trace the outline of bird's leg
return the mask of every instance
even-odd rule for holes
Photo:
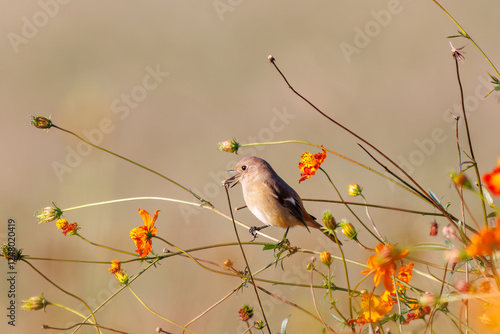
[[[287,245],[287,247],[290,243],[288,239],[287,238],[287,234],[289,230],[289,228],[287,228],[285,234],[284,233],[283,240],[277,245],[282,246]]]
[[[259,227],[253,226],[249,229],[249,233],[253,236],[253,239],[250,241],[254,241],[257,237],[258,236],[256,232],[268,227],[270,227],[267,225],[266,225]]]

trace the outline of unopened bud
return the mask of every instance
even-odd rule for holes
[[[320,254],[320,258],[321,262],[327,266],[330,266],[333,260],[333,259],[330,252],[326,251]]]

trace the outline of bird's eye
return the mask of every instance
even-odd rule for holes
[[[240,168],[244,171],[248,168],[246,167],[248,166],[244,165]]]

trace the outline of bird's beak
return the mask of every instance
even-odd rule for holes
[[[237,184],[238,184],[241,178],[241,174],[237,173],[237,174],[223,181],[222,182],[223,186],[226,187],[232,188],[233,187]],[[226,172],[237,172],[234,170],[229,170]]]

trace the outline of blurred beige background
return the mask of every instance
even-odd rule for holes
[[[239,156],[216,151],[218,142],[235,137],[241,143],[295,139],[316,143],[380,170],[349,135],[325,120],[290,91],[266,58],[271,53],[296,89],[331,116],[377,146],[408,170],[427,189],[431,189],[458,213],[459,205],[446,173],[458,168],[453,123],[448,112],[459,113],[459,91],[447,36],[456,34],[457,28],[432,1],[251,1],[233,0],[201,1],[57,1],[17,2],[1,0],[1,29],[0,94],[3,129],[0,135],[3,155],[1,186],[2,240],[7,238],[7,219],[16,220],[16,244],[29,256],[104,261],[127,257],[87,245],[78,238],[64,238],[53,223],[38,225],[33,212],[54,202],[63,208],[127,197],[154,196],[194,201],[191,195],[154,175],[95,149],[78,158],[70,154],[82,149],[76,138],[54,129],[46,133],[29,126],[28,114],[51,116],[55,124],[82,134],[91,132],[102,146],[151,168],[196,191],[225,213],[229,210],[220,182],[241,156],[258,155],[270,162],[278,173],[305,198],[339,199],[321,173],[298,185],[300,154],[317,149],[301,145],[285,145],[241,150]],[[135,248],[127,233],[143,223],[136,209],[161,210],[157,225],[159,235],[183,248],[235,241],[232,223],[206,210],[151,200],[108,205],[68,212],[64,217],[81,225],[81,234],[95,242],[131,251]],[[211,274],[184,258],[168,259],[136,281],[134,288],[150,307],[179,324],[185,324],[236,287],[240,280]],[[493,70],[470,42],[455,38],[455,47],[465,46],[466,63],[460,64],[474,145],[483,173],[494,168],[500,151],[498,94],[482,99],[490,88],[488,74]],[[66,289],[87,300],[94,308],[117,288],[105,265],[32,261],[39,269]],[[347,184],[360,183],[369,202],[413,209],[429,209],[425,204],[370,173],[330,154],[323,166],[346,196]],[[441,2],[480,45],[494,63],[499,64],[498,21],[500,2],[445,1]],[[149,313],[125,290],[97,315],[101,324],[130,333],[152,333],[159,326],[175,334],[181,331]],[[17,311],[15,328],[7,325],[6,315],[8,303],[6,279],[0,281],[1,333],[45,333],[40,324],[63,327],[80,320],[62,309],[49,307],[45,313]],[[371,210],[380,230],[393,242],[405,247],[428,239],[430,217]],[[245,330],[236,313],[244,302],[257,307],[252,289],[244,289],[188,328],[198,333],[241,333]],[[16,303],[44,292],[48,300],[84,311],[75,300],[61,293],[22,263],[17,266]],[[320,333],[321,325],[286,305],[263,296],[273,332],[278,332],[282,320],[290,313],[289,333]],[[308,284],[305,266],[311,256],[299,254],[285,264],[285,272],[278,268],[267,271],[262,277]],[[308,290],[262,284],[266,288],[313,312],[313,307]],[[326,238],[297,228],[288,234],[293,244],[323,252]],[[199,252],[194,255],[220,263],[229,257],[240,270],[245,267],[236,247]],[[258,246],[246,248],[253,271],[273,261],[273,253]],[[320,218],[322,210],[331,209],[337,219],[355,220],[342,206],[306,203],[308,211]],[[369,254],[348,242],[345,247],[349,258],[365,263]],[[260,224],[247,210],[235,212],[237,218],[252,226]],[[244,205],[239,185],[231,190],[233,206]],[[320,290],[316,294],[323,316],[331,320]],[[337,261],[338,286],[345,286],[341,265]],[[145,265],[126,265],[127,273],[136,274]],[[353,282],[361,278],[359,266],[350,268]],[[439,293],[439,286],[422,280],[420,285]],[[441,316],[435,328],[449,328],[450,322]],[[404,331],[420,332],[423,322],[416,322]],[[337,292],[340,309],[347,310],[343,293]],[[271,228],[265,231],[280,239],[283,231]],[[365,230],[359,239],[376,246]],[[163,246],[155,239],[154,250],[160,253]],[[242,239],[250,240],[246,230],[239,229]],[[68,166],[63,172],[55,172],[54,166]],[[444,264],[439,253],[432,262]],[[441,233],[432,242],[444,242]],[[362,208],[355,209],[366,221]],[[87,327],[82,333],[96,332]],[[369,289],[371,279],[363,284]]]

